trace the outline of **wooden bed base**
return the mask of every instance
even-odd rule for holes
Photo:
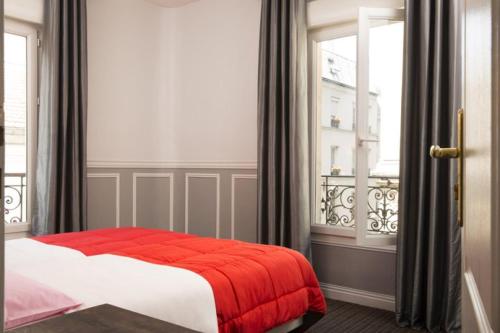
[[[311,327],[320,320],[323,316],[322,314],[309,312],[302,317],[292,320],[273,329],[266,333],[300,333],[304,332]]]

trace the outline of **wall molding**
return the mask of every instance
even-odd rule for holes
[[[167,178],[170,180],[169,189],[169,230],[173,231],[174,213],[173,215],[174,207],[174,173],[139,173],[133,172],[133,188],[132,193],[133,197],[132,202],[132,211],[133,209],[132,218],[132,222],[134,227],[138,226],[137,225],[137,179],[142,178]]]
[[[235,184],[237,179],[248,179],[257,180],[257,175],[255,174],[232,174],[231,177],[231,239],[235,240],[235,188]]]
[[[185,233],[189,233],[189,178],[212,178],[216,179],[216,238],[220,238],[220,174],[216,173],[210,174],[212,173],[186,173],[185,176]]]
[[[87,168],[133,168],[156,169],[242,169],[257,170],[257,161],[150,161],[142,160],[129,161],[125,160],[109,161],[103,161],[93,160],[87,162]]]
[[[326,298],[352,303],[394,312],[395,310],[395,296],[373,292],[325,283],[320,283],[320,286]]]
[[[120,174],[118,173],[88,173],[86,178],[108,178],[115,179],[115,188],[116,200],[115,204],[116,214],[116,222],[115,224],[117,228],[120,227]]]

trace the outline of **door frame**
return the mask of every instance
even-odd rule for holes
[[[492,183],[492,202],[500,202],[500,93],[500,55],[500,5],[499,1],[491,1],[492,7],[492,89]],[[491,217],[497,223],[492,223],[492,253],[497,255],[492,255],[492,266],[493,296],[492,313],[495,314],[492,319],[492,325],[495,332],[500,332],[500,205],[492,205]]]
[[[466,239],[463,228],[462,231],[462,327],[466,321],[474,320],[478,332],[500,332],[500,205],[495,203],[500,203],[500,77],[500,3],[495,0],[461,0],[463,11],[463,34],[464,46],[462,50],[464,81],[464,99],[465,97],[465,87],[467,80],[465,67],[466,61],[466,36],[468,3],[472,3],[482,10],[487,10],[489,20],[484,20],[484,24],[490,26],[491,31],[484,32],[491,35],[491,48],[484,50],[474,50],[474,52],[490,52],[491,72],[491,80],[490,84],[491,94],[491,139],[490,157],[491,189],[489,195],[491,201],[490,216],[491,257],[490,261],[491,297],[487,305],[483,302],[473,275],[466,272],[465,259]],[[464,120],[467,124],[467,117],[474,117],[474,110],[465,109]],[[464,306],[467,302],[474,313],[468,313]],[[467,158],[467,145],[465,145],[465,158]],[[467,220],[464,220],[464,228],[467,228]],[[490,317],[487,312],[486,307],[490,309]]]
[[[0,67],[0,136],[0,210],[2,218],[0,225],[0,235],[2,235],[0,242],[0,304],[4,304],[4,275],[5,240],[3,236],[5,231],[4,214],[4,209],[3,205],[4,199],[4,188],[3,184],[4,174],[4,109],[4,65],[3,67],[4,59],[4,1],[0,0],[0,64],[2,64]],[[4,323],[4,307],[0,306],[0,323]],[[3,332],[3,325],[1,325],[0,332]]]

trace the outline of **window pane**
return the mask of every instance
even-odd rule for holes
[[[320,136],[321,194],[322,198],[320,223],[342,227],[354,227],[354,195],[355,187],[354,182],[356,155],[355,143],[356,129],[356,36],[348,36],[325,41],[320,43],[321,61],[321,75]]]
[[[402,82],[403,40],[404,22],[371,20],[369,34],[369,73],[370,107],[368,114],[368,130],[369,138],[378,141],[369,143],[368,168],[369,172],[368,191],[368,224],[367,229],[370,234],[393,234],[397,232],[398,214],[399,156]]]
[[[4,38],[5,99],[5,212],[5,222],[10,223],[21,222],[25,220],[26,216],[26,182],[27,154],[27,37],[5,33]]]

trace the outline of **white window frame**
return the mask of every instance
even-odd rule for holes
[[[361,7],[358,12],[357,72],[357,113],[356,140],[357,148],[356,171],[356,189],[368,189],[369,170],[368,169],[369,147],[363,142],[371,136],[368,130],[369,114],[369,38],[370,20],[377,20],[404,21],[404,10],[400,9],[384,8],[365,8]],[[367,221],[363,220],[359,223],[356,223],[356,238],[358,244],[371,245],[395,245],[396,235],[369,235],[367,231]],[[365,204],[356,204],[355,220],[358,221],[358,216],[366,217],[368,214],[368,191],[362,190],[360,191],[356,190],[355,197],[355,203],[367,203]]]
[[[26,37],[27,43],[27,91],[27,152],[27,166],[26,175],[27,189],[26,193],[27,197],[26,204],[26,221],[14,224],[5,224],[5,233],[22,233],[30,231],[31,227],[32,210],[34,195],[34,187],[36,164],[37,136],[38,108],[38,26],[33,24],[8,18],[4,19],[4,32]]]
[[[314,191],[312,197],[312,207],[314,207],[313,215],[313,222],[311,225],[311,230],[313,234],[326,235],[336,243],[340,243],[344,242],[351,243],[355,240],[356,235],[355,230],[336,226],[328,226],[314,223],[319,220],[321,190],[321,186],[317,185],[321,183],[321,163],[318,163],[320,154],[320,146],[318,145],[320,133],[318,130],[321,128],[321,115],[316,111],[321,105],[321,89],[317,89],[321,86],[321,75],[317,75],[321,70],[321,54],[318,50],[321,41],[353,35],[357,34],[357,24],[355,20],[336,25],[324,27],[310,31],[308,35],[309,68],[310,96],[310,109],[315,111],[311,113],[312,124],[316,124],[313,130],[312,140],[313,145],[312,158],[314,162],[314,176],[315,182]]]
[[[311,117],[315,132],[313,136],[313,156],[316,184],[314,193],[312,207],[314,207],[312,228],[313,240],[332,243],[394,250],[396,235],[367,235],[367,224],[365,219],[359,224],[357,216],[367,216],[368,200],[368,191],[355,191],[355,202],[366,202],[362,205],[356,204],[354,213],[356,224],[354,228],[350,228],[334,226],[328,226],[316,223],[319,219],[321,191],[321,164],[318,157],[321,148],[318,144],[320,135],[321,121],[320,111],[321,103],[321,74],[321,54],[318,50],[320,42],[333,39],[357,35],[357,59],[356,74],[357,78],[356,101],[356,168],[355,185],[356,189],[363,188],[368,189],[368,151],[365,144],[359,150],[360,138],[369,138],[368,127],[369,91],[369,37],[370,19],[404,21],[404,10],[389,8],[359,8],[358,17],[336,24],[323,26],[309,31],[308,51],[309,55],[310,109],[313,111]]]

